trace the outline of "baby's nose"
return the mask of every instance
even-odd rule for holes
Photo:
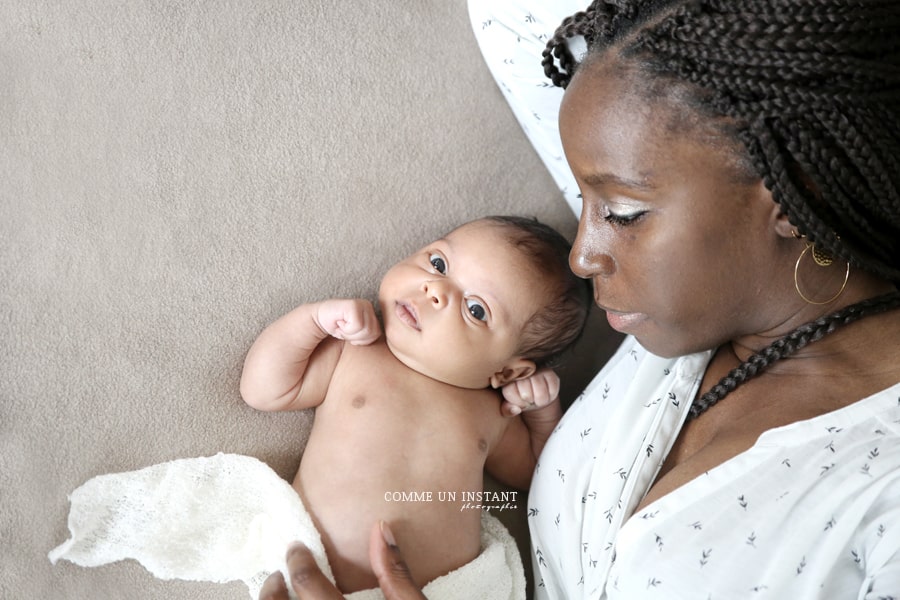
[[[432,306],[436,308],[442,308],[448,304],[448,292],[443,281],[439,280],[431,280],[423,283],[422,289],[431,302]]]

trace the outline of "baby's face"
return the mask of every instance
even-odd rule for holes
[[[443,382],[466,388],[483,388],[489,386],[491,375],[501,372],[515,356],[525,324],[545,303],[548,293],[543,282],[520,251],[507,242],[504,228],[489,222],[477,221],[465,225],[416,252],[390,269],[381,282],[379,296],[387,344],[395,356],[410,368]]]

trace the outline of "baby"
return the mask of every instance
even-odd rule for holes
[[[382,279],[378,296],[384,335],[371,302],[360,299],[336,299],[301,305],[266,328],[248,351],[241,380],[241,393],[246,403],[260,410],[293,410],[316,407],[314,424],[293,484],[318,528],[339,589],[346,593],[378,586],[368,560],[369,531],[378,520],[388,521],[416,582],[422,585],[475,559],[480,551],[480,510],[465,509],[461,493],[451,502],[453,492],[482,490],[485,467],[498,481],[523,489],[528,487],[538,454],[561,415],[551,370],[541,371],[573,343],[582,331],[590,303],[589,285],[569,272],[568,244],[556,231],[535,221],[516,217],[490,217],[467,223],[394,265]],[[509,385],[504,392],[514,406],[503,414],[499,389],[518,380],[525,393]],[[409,502],[396,499],[426,498],[432,501]]]

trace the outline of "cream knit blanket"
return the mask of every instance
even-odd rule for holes
[[[241,579],[248,587],[250,597],[255,600],[266,575],[278,569],[285,571],[284,555],[288,544],[298,539],[310,548],[324,574],[333,580],[320,537],[295,490],[266,465],[252,457],[221,453],[212,457],[174,460],[135,471],[94,477],[70,494],[71,507],[68,522],[71,538],[48,553],[53,564],[61,558],[89,568],[125,559],[136,559],[157,578],[223,582]],[[482,553],[474,561],[428,584],[424,591],[429,600],[449,599],[524,600],[525,582],[521,560],[513,538],[496,518],[484,512],[482,522]],[[371,600],[383,598],[379,590],[367,590],[346,596],[354,600]]]

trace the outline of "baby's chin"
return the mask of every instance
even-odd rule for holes
[[[389,336],[385,336],[386,345],[394,357],[410,369],[433,380],[452,386],[467,389],[484,389],[490,387],[490,375],[464,377],[457,374],[448,373],[446,369],[441,367],[446,364],[446,360],[433,356],[440,364],[433,365],[422,361],[415,357],[403,352],[392,343]]]

